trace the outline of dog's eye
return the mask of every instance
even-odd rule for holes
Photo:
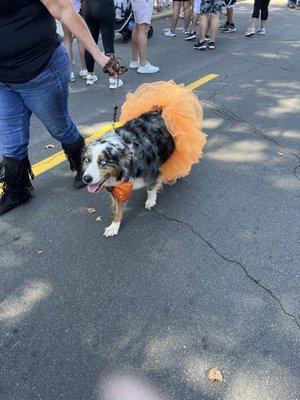
[[[84,157],[83,162],[85,163],[89,163],[90,161],[91,160],[87,157]]]
[[[104,160],[101,160],[100,163],[100,165],[104,166],[105,165],[108,163]]]

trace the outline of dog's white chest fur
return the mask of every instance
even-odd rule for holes
[[[141,178],[138,178],[131,181],[131,182],[133,185],[133,190],[137,190],[142,188],[146,186],[146,185],[145,181]]]

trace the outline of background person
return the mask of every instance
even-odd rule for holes
[[[248,29],[245,34],[246,37],[249,37],[255,35],[256,33],[260,35],[265,35],[266,33],[266,25],[269,13],[268,11],[268,7],[270,2],[270,0],[255,0],[254,3],[252,18],[251,25]],[[256,31],[256,26],[260,16],[261,20],[261,24],[260,28]]]
[[[147,49],[148,33],[151,21],[153,10],[153,4],[152,0],[131,0],[132,8],[134,14],[135,22],[135,26],[134,30],[132,34],[132,60],[130,61],[129,68],[136,69],[138,73],[155,73],[159,71],[159,67],[152,65],[147,59]]]
[[[63,28],[65,46],[66,46],[70,58],[71,64],[72,67],[74,63],[73,58],[73,50],[72,48],[74,37],[73,35],[66,25],[62,24],[62,30]],[[85,49],[83,45],[80,41],[81,40],[77,40],[80,60],[81,68],[79,72],[79,76],[85,79],[86,79],[87,75],[87,71],[86,69],[84,53],[85,53]],[[72,0],[72,3],[75,10],[79,13],[81,8],[81,4],[80,0]],[[73,82],[75,81],[75,75],[72,68],[71,68],[71,72],[70,81]]]
[[[217,35],[219,27],[219,18],[222,12],[223,5],[222,0],[202,0],[200,8],[200,36],[198,45],[197,49],[204,50],[208,47],[209,49],[214,50],[215,48],[215,42]],[[205,38],[208,31],[210,32],[210,40],[207,45]]]
[[[115,53],[114,44],[114,40],[115,34],[114,30],[115,22],[115,8],[113,0],[84,0],[82,4],[82,14],[89,28],[95,42],[98,43],[99,35],[101,31],[102,41],[105,53],[106,54],[111,54]],[[94,64],[95,64],[93,56],[86,50],[85,56],[85,60],[88,71],[86,85],[92,85],[99,79],[94,73]],[[114,89],[123,85],[123,80],[110,77],[109,80],[109,88]]]
[[[220,27],[221,31],[227,33],[234,32],[236,31],[236,27],[234,23],[234,9],[236,2],[236,0],[224,0],[224,7],[226,8],[226,12],[227,18],[225,24],[224,24]]]
[[[181,5],[183,2],[184,21],[184,25],[183,34],[189,35],[188,34],[190,33],[189,28],[191,17],[191,1],[189,0],[173,0],[173,10],[171,24],[171,28],[165,32],[164,33],[165,36],[170,37],[175,37],[176,35],[175,31],[178,21],[180,13]]]

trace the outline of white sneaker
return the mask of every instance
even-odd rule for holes
[[[96,75],[92,74],[88,74],[86,80],[87,78],[86,83],[88,85],[92,85],[96,82],[98,81],[98,77]]]
[[[250,27],[250,29],[249,27],[245,34],[246,37],[252,36],[256,34],[255,28]]]
[[[259,35],[266,35],[266,28],[261,27],[261,28],[258,29],[256,33]]]
[[[140,64],[139,60],[135,61],[136,60],[131,60],[129,66],[130,69],[137,69],[140,65]]]
[[[85,69],[81,68],[79,72],[79,76],[84,79],[87,79],[88,71]]]
[[[144,74],[151,73],[155,73],[159,71],[159,67],[154,66],[147,62],[145,66],[141,66],[141,64],[137,70],[138,73]]]
[[[123,86],[123,81],[119,78],[120,79],[114,78],[109,78],[109,89],[117,89],[119,87]]]
[[[190,33],[191,32],[187,29],[183,29],[182,33],[185,35],[189,35]]]
[[[70,82],[74,82],[75,80],[75,76],[73,71],[71,71],[70,78]]]
[[[177,34],[171,31],[172,30],[168,30],[164,32],[164,36],[169,37],[175,37],[176,35]]]

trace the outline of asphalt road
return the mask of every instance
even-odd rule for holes
[[[111,239],[102,238],[103,228],[110,222],[109,197],[105,192],[93,196],[84,190],[74,192],[66,162],[34,180],[35,198],[28,204],[0,218],[0,400],[7,400],[246,400],[299,400],[299,203],[300,169],[299,153],[300,99],[300,10],[289,11],[283,3],[271,5],[269,33],[266,37],[243,38],[251,12],[251,3],[243,2],[238,5],[236,16],[237,32],[220,36],[215,51],[197,52],[184,42],[180,30],[176,38],[166,38],[161,35],[170,22],[163,19],[154,23],[155,36],[149,41],[149,60],[161,67],[161,73],[146,78],[130,71],[124,78],[125,84],[121,91],[121,100],[142,82],[173,79],[177,82],[189,83],[209,73],[217,73],[219,77],[195,90],[205,110],[205,129],[208,139],[205,155],[189,177],[165,189],[160,195],[156,209],[150,213],[144,210],[145,193],[134,193],[118,237]],[[100,122],[111,120],[113,95],[108,89],[106,79],[102,74],[99,83],[90,89],[79,78],[71,87],[70,105],[73,118],[84,134],[94,131]],[[60,149],[38,122],[33,119],[30,154],[33,164]],[[222,384],[211,383],[205,373],[211,366],[222,370],[224,380]],[[128,60],[130,45],[117,41],[117,51]],[[46,144],[55,144],[55,149],[44,149]],[[86,208],[96,208],[96,213],[88,213]]]

